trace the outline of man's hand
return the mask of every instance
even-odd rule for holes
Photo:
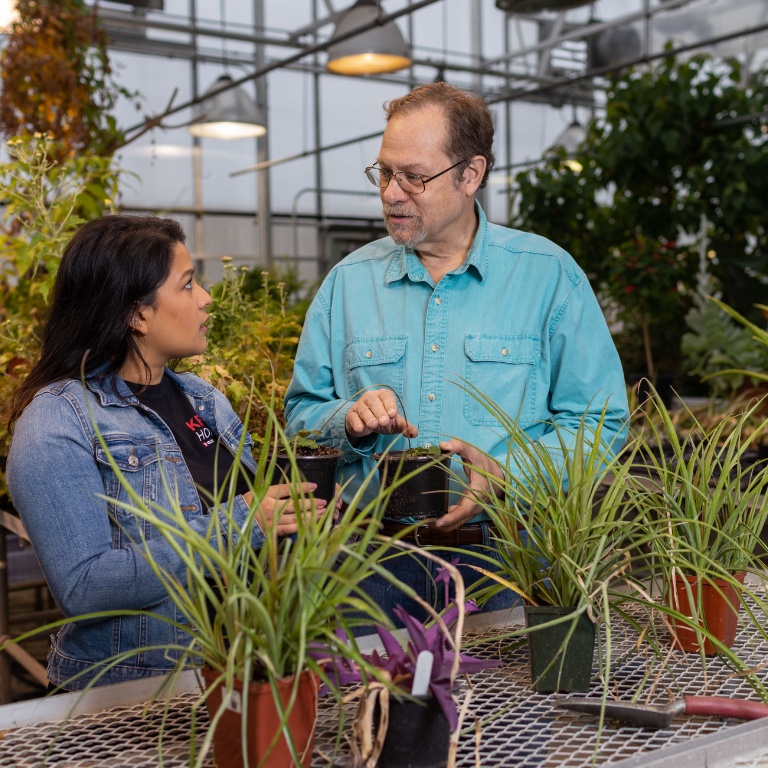
[[[388,389],[366,391],[353,405],[347,413],[345,421],[346,432],[351,439],[360,439],[373,433],[386,434],[402,434],[408,437],[415,437],[418,433],[417,428],[405,420],[398,410],[396,398],[393,392]]]
[[[503,480],[504,476],[501,466],[478,449],[459,440],[455,439],[438,444],[443,451],[459,455],[462,459],[468,482],[468,490],[458,504],[451,506],[446,514],[436,520],[433,526],[447,530],[453,530],[461,526],[483,510],[477,500],[483,500],[496,493],[488,476],[493,476]],[[480,473],[477,469],[482,470],[485,474]]]

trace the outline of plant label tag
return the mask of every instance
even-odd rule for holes
[[[413,696],[420,697],[424,697],[428,693],[434,659],[433,653],[428,650],[423,650],[418,655],[416,661],[411,692]]]
[[[240,692],[235,690],[236,691],[232,691],[231,695],[228,701],[227,708],[232,711],[238,713],[242,713],[242,707],[241,696]]]

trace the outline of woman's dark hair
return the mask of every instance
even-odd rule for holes
[[[14,423],[39,389],[61,379],[80,378],[82,371],[87,375],[99,369],[98,377],[105,380],[120,369],[131,352],[143,361],[130,327],[133,312],[139,307],[153,304],[157,290],[169,276],[176,245],[185,242],[185,232],[175,220],[154,217],[110,215],[89,222],[81,226],[65,248],[57,273],[42,339],[40,358],[15,393],[8,409],[8,424]]]
[[[442,109],[447,121],[447,138],[444,150],[448,156],[456,161],[478,155],[484,156],[488,164],[479,188],[485,187],[490,173],[495,163],[495,156],[493,150],[494,128],[491,112],[483,99],[473,92],[460,89],[444,82],[437,82],[418,87],[404,96],[392,100],[384,105],[387,121],[398,114],[409,114],[433,105]],[[466,165],[462,163],[455,171],[457,179],[465,171]]]

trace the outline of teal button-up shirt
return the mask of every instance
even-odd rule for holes
[[[609,407],[601,438],[617,447],[624,444],[628,408],[621,364],[600,307],[584,273],[565,251],[542,237],[490,224],[477,204],[479,226],[468,256],[458,269],[445,275],[436,285],[414,252],[385,237],[354,252],[333,268],[324,281],[307,314],[295,362],[294,375],[285,397],[287,430],[321,429],[324,441],[344,450],[341,483],[352,480],[344,495],[348,500],[374,466],[372,454],[395,442],[397,448],[408,447],[404,437],[373,435],[353,446],[345,435],[345,416],[361,389],[389,386],[400,395],[407,419],[419,428],[412,445],[434,444],[453,437],[475,445],[506,465],[509,437],[495,416],[475,398],[464,382],[469,382],[501,406],[533,438],[559,449],[554,424],[575,432],[585,414],[596,424],[607,401]],[[370,500],[379,486],[374,475],[364,496]]]

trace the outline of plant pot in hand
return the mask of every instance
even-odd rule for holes
[[[392,451],[382,454],[373,454],[378,463],[380,481],[382,489],[390,489],[386,504],[385,514],[388,518],[397,519],[407,518],[422,519],[439,517],[447,513],[449,498],[449,475],[451,456],[436,449],[428,448],[412,448],[414,449]]]
[[[390,695],[388,703],[388,724],[381,752],[377,764],[378,768],[442,768],[447,765],[451,729],[439,702],[431,695],[417,700],[399,699]],[[376,720],[377,729],[381,713],[378,709]]]
[[[539,692],[587,692],[590,685],[596,638],[596,626],[585,613],[581,613],[575,621],[571,620],[546,626],[562,616],[572,616],[576,613],[573,608],[546,606],[525,606],[526,625],[533,630],[527,634],[533,689]]]
[[[671,587],[667,595],[667,602],[673,610],[690,619],[690,624],[670,616],[670,622],[672,629],[671,638],[674,646],[684,651],[700,653],[703,645],[704,655],[711,656],[718,652],[710,639],[696,631],[694,624],[711,634],[724,646],[728,648],[732,647],[737,633],[740,596],[733,582],[723,579],[704,579],[699,576],[675,574]],[[746,573],[740,572],[733,577],[736,582],[743,585]],[[695,611],[691,606],[692,599]]]
[[[291,749],[281,726],[281,716],[277,709],[270,682],[251,682],[244,693],[242,683],[236,679],[229,703],[223,710],[215,726],[213,737],[214,752],[218,768],[285,768],[298,765],[293,759]],[[297,685],[295,700],[287,717],[287,727],[294,750],[300,759],[299,765],[305,768],[311,765],[317,712],[319,681],[316,673],[306,670],[297,677],[289,677],[277,681],[281,706],[288,707],[294,689]],[[222,691],[226,689],[221,682],[221,675],[203,666],[201,672],[209,691],[206,701],[209,714],[212,720],[222,707]],[[243,718],[245,718],[247,761],[244,757],[242,748]]]
[[[342,451],[336,448],[328,446],[319,446],[314,450],[300,448],[296,449],[294,460],[302,481],[315,483],[317,487],[313,493],[314,498],[322,499],[330,503],[336,493],[336,484],[338,463],[342,455]],[[291,482],[291,459],[288,455],[278,453],[275,458],[276,470],[274,482]]]

